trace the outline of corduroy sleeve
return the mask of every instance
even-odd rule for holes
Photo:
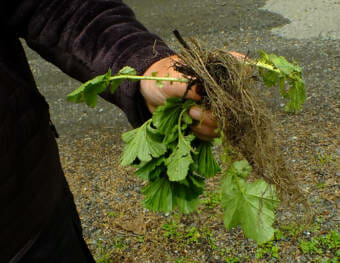
[[[44,58],[57,66],[70,76],[83,82],[99,74],[104,74],[110,67],[114,73],[126,65],[134,67],[140,75],[152,64],[158,60],[175,53],[157,36],[149,32],[141,23],[137,21],[132,10],[121,1],[117,0],[12,0],[16,3],[9,9],[9,16],[6,20],[9,29],[25,39],[28,45],[35,50]],[[139,82],[129,82],[125,81],[113,95],[107,90],[102,94],[103,98],[119,106],[126,114],[131,124],[135,127],[141,124],[151,116],[146,107],[144,100],[139,92]]]

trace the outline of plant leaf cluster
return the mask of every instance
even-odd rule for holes
[[[222,171],[212,153],[211,143],[198,140],[190,130],[190,126],[193,122],[186,111],[197,102],[176,98],[169,98],[164,105],[157,108],[151,119],[138,128],[123,134],[123,139],[126,144],[124,148],[121,163],[123,165],[132,165],[137,167],[136,175],[149,183],[142,190],[144,196],[143,206],[154,211],[169,212],[177,208],[184,213],[194,212],[199,203],[199,196],[203,193],[205,179],[213,176]],[[273,186],[268,185],[263,179],[250,183],[245,180],[251,172],[251,167],[246,160],[234,162],[224,173],[224,178],[221,185],[222,195],[221,204],[224,210],[224,222],[227,229],[240,225],[246,236],[262,243],[272,239],[274,232],[272,226],[274,219],[274,210],[278,203]]]
[[[302,106],[306,99],[305,85],[304,81],[302,77],[302,71],[300,66],[295,63],[288,62],[286,58],[282,56],[278,56],[274,54],[268,54],[263,51],[260,52],[261,58],[254,65],[258,67],[260,78],[261,76],[262,80],[267,87],[279,86],[282,97],[288,101],[284,108],[288,112],[296,112],[301,110]]]
[[[194,101],[177,98],[169,98],[164,105],[157,108],[151,119],[138,128],[123,134],[123,139],[126,144],[124,148],[121,163],[123,165],[133,165],[137,167],[136,175],[149,183],[142,190],[145,197],[143,203],[146,208],[156,211],[169,212],[173,210],[177,207],[182,213],[189,213],[195,210],[199,202],[199,195],[203,193],[205,179],[218,173],[220,169],[211,151],[211,143],[202,141],[195,137],[190,128],[193,121],[187,113],[190,107],[196,104]]]

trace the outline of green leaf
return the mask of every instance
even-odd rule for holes
[[[289,112],[296,112],[302,109],[302,105],[306,99],[306,95],[304,82],[302,76],[302,71],[300,66],[295,63],[294,64],[287,61],[284,57],[273,54],[267,54],[263,51],[260,50],[261,58],[256,65],[260,66],[259,67],[259,73],[265,85],[270,87],[275,85],[279,82],[280,90],[281,94],[283,98],[288,99],[288,101],[284,109]],[[289,86],[288,93],[286,90],[286,82],[289,82]]]
[[[215,145],[221,146],[223,142],[223,139],[220,137],[218,137],[214,139],[213,142]]]
[[[262,50],[259,51],[261,57],[261,61],[266,62],[266,64],[269,60],[269,57],[267,53]]]
[[[120,70],[119,71],[117,75],[123,75],[132,76],[136,76],[137,74],[136,70],[134,68],[127,66],[124,67]]]
[[[82,85],[77,89],[67,95],[67,100],[71,102],[80,103],[85,101],[84,92],[85,87],[85,83]]]
[[[260,61],[266,64],[271,65],[278,69],[280,71],[282,75],[289,75],[294,72],[296,72],[300,73],[301,71],[301,67],[295,63],[295,64],[290,63],[286,58],[282,56],[278,56],[274,54],[267,54],[262,50],[259,52],[261,57]]]
[[[123,152],[121,164],[123,166],[132,164],[137,158],[141,161],[149,161],[153,158],[157,158],[164,154],[167,150],[165,146],[162,142],[163,137],[153,128],[150,125],[151,119],[140,127],[136,129],[123,134],[122,138],[126,143]]]
[[[136,135],[140,128],[142,128],[142,125],[141,127],[131,130],[122,134],[122,138],[125,143],[127,144],[131,142],[136,136]]]
[[[200,141],[200,142],[196,150],[199,154],[194,155],[194,159],[196,166],[195,164],[196,169],[195,169],[198,174],[204,177],[211,177],[217,174],[221,170],[215,159],[211,149],[212,145],[210,142],[208,142]]]
[[[193,161],[191,154],[191,141],[196,137],[192,134],[191,134],[187,136],[181,136],[180,135],[178,144],[169,157],[165,161],[165,163],[167,167],[167,173],[169,177],[170,181],[179,181],[183,180],[187,176],[189,169],[190,165],[194,162]]]
[[[235,161],[232,165],[232,171],[235,175],[244,179],[247,177],[248,177],[252,170],[252,168],[245,159],[240,161]]]
[[[188,125],[191,125],[193,122],[193,120],[187,112],[183,114],[182,121],[183,122]]]
[[[261,76],[263,79],[264,84],[268,87],[271,87],[277,85],[278,81],[278,73],[274,71],[272,71],[266,70],[265,72],[264,70]]]
[[[139,169],[137,170],[135,174],[141,178],[141,179],[149,181],[154,180],[159,176],[162,171],[165,171],[165,167],[164,167],[161,165],[164,161],[164,157],[162,156],[162,157],[153,159],[148,162],[143,162],[143,163],[139,165]]]
[[[111,81],[110,90],[111,94],[113,94],[118,88],[122,83],[123,81],[123,79],[116,79]]]
[[[289,62],[282,56],[279,57],[274,54],[270,54],[269,56],[269,60],[273,63],[275,67],[281,71],[284,75],[288,75],[292,73],[293,72],[301,72],[301,68],[300,67]]]
[[[175,202],[180,211],[184,213],[190,213],[194,211],[197,207],[199,203],[199,195],[203,193],[204,187],[204,179],[196,176],[190,175],[188,176],[187,177],[188,185],[182,184],[175,182],[172,183],[173,187],[174,197]]]
[[[134,68],[127,66],[126,66],[119,70],[119,72],[113,77],[118,76],[136,76],[137,74],[136,70]],[[110,93],[111,91],[112,95],[122,83],[125,80],[123,79],[115,79],[111,81]],[[131,80],[129,81],[139,81],[137,80],[129,79]]]
[[[164,87],[164,83],[163,80],[156,80],[156,84],[159,88],[163,88]]]
[[[182,112],[189,108],[196,102],[189,100],[184,101],[180,98],[173,97],[166,100],[165,104],[162,106],[160,106],[154,111],[152,119],[153,123],[157,128],[161,134],[165,135],[163,143],[170,144],[178,138],[178,124],[179,118]],[[191,118],[184,113],[183,116],[184,123],[190,122]],[[184,128],[188,126],[181,123]]]
[[[88,81],[83,84],[77,89],[71,93],[67,95],[67,100],[73,102],[79,103],[80,102],[86,102],[87,106],[93,107],[96,105],[97,101],[97,95],[105,91],[108,86],[110,82],[111,72],[110,68],[107,73],[103,75],[98,76]]]
[[[179,135],[178,132],[178,126],[177,124],[172,127],[174,128],[172,128],[170,133],[164,135],[163,143],[169,145],[170,145],[176,141],[177,140]],[[168,147],[171,148],[170,146]]]
[[[171,134],[173,127],[178,124],[178,119],[183,109],[182,108],[183,104],[183,100],[179,98],[168,98],[163,106],[161,106],[157,107],[153,114],[152,119],[153,123],[158,129],[161,134],[166,135]]]
[[[245,166],[243,162],[228,170],[222,185],[222,205],[224,209],[224,224],[228,230],[240,224],[246,236],[253,239],[259,243],[263,243],[272,239],[274,234],[274,230],[272,227],[274,220],[274,210],[278,203],[273,187],[268,185],[263,179],[248,184],[244,179],[235,174],[234,172],[241,173],[243,177],[246,177],[245,172],[251,170]]]
[[[285,110],[289,112],[295,112],[301,110],[302,106],[306,99],[305,90],[304,80],[300,79],[299,80],[290,82],[290,86],[288,92],[289,100],[285,107]]]
[[[173,210],[175,205],[173,201],[173,191],[171,186],[171,182],[165,177],[161,177],[163,178],[158,178],[154,181],[150,182],[147,186],[142,189],[142,192],[145,196],[143,203],[144,207],[151,210],[155,211],[159,211],[167,213]]]
[[[173,182],[169,181],[168,177],[164,177],[158,178],[154,181],[150,182],[147,186],[143,188],[142,192],[145,196],[143,203],[144,207],[151,210],[156,211],[169,212],[173,210],[177,207],[181,212],[185,213],[189,213],[194,211],[197,207],[199,203],[199,195],[203,193],[204,187],[204,179],[191,175],[189,175],[187,179],[188,185],[182,184],[178,182]]]

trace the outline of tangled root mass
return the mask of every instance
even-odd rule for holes
[[[263,178],[269,183],[275,185],[280,197],[281,201],[288,201],[290,205],[298,200],[304,199],[303,195],[286,164],[284,157],[280,150],[277,138],[274,129],[274,123],[272,115],[261,100],[256,87],[256,81],[253,77],[254,71],[254,67],[246,64],[232,56],[228,52],[220,50],[214,51],[207,51],[195,40],[191,38],[190,47],[184,40],[177,36],[184,47],[180,54],[181,63],[175,63],[175,69],[191,79],[188,89],[194,85],[198,86],[198,92],[202,97],[201,105],[211,110],[218,124],[218,126],[224,139],[224,149],[232,149],[233,155],[233,160],[244,158],[250,163],[253,168],[255,177],[259,178]]]

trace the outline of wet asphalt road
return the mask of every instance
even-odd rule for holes
[[[303,68],[307,85],[308,99],[306,108],[321,107],[323,111],[330,112],[332,118],[338,113],[334,106],[338,99],[340,78],[339,70],[340,60],[340,0],[305,0],[300,2],[289,0],[272,0],[268,1],[260,0],[201,0],[197,1],[181,0],[164,1],[154,0],[128,0],[124,1],[131,6],[140,21],[151,31],[161,36],[171,47],[175,47],[175,41],[171,31],[178,29],[184,37],[197,37],[213,48],[227,47],[240,52],[249,52],[253,56],[261,49],[297,60]],[[45,95],[51,106],[51,114],[62,140],[70,136],[82,136],[92,129],[108,129],[116,135],[130,128],[123,113],[113,105],[102,100],[94,110],[82,105],[74,105],[66,102],[65,98],[67,94],[79,86],[79,82],[71,79],[54,66],[44,61],[35,53],[27,48],[27,55],[40,90]],[[269,103],[274,111],[280,110],[280,103],[279,99],[274,99]]]

